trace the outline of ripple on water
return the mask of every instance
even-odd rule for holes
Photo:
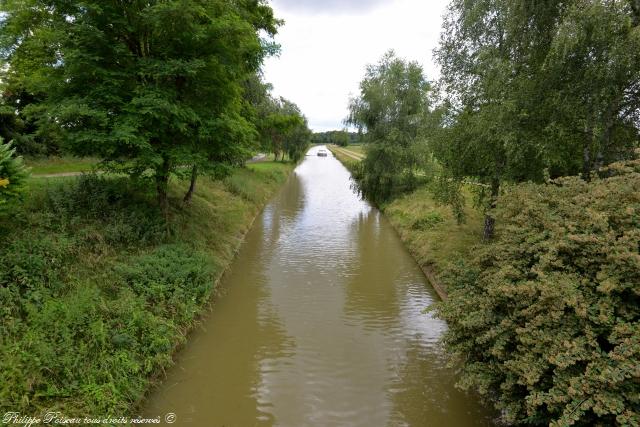
[[[178,385],[159,390],[159,396],[150,398],[150,410],[189,414],[188,419],[195,425],[363,426],[426,426],[430,425],[469,426],[489,424],[486,412],[471,398],[454,389],[455,375],[446,365],[447,359],[439,340],[446,329],[445,323],[424,311],[436,298],[419,268],[407,253],[392,228],[379,213],[357,197],[350,188],[349,174],[334,158],[316,158],[312,151],[279,195],[267,207],[250,233],[230,273],[224,279],[225,295],[217,304],[203,334],[189,346],[168,379]]]

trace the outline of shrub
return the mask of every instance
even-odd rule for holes
[[[159,243],[165,236],[167,225],[163,220],[158,208],[151,200],[147,189],[143,184],[124,178],[109,178],[91,174],[86,174],[73,181],[54,185],[46,188],[39,202],[43,211],[49,214],[56,225],[62,228],[72,228],[87,238],[92,237],[84,227],[88,224],[92,224],[106,243],[116,246],[135,246]]]
[[[0,140],[0,214],[9,203],[14,201],[20,197],[24,190],[25,182],[28,176],[28,170],[24,165],[21,157],[15,157],[15,149],[11,148],[11,143],[3,144],[1,137]]]
[[[131,290],[137,295],[141,296],[151,304],[151,309],[156,313],[164,312],[171,313],[171,317],[179,319],[183,322],[190,322],[200,307],[210,295],[214,282],[214,268],[211,259],[204,254],[194,250],[183,244],[162,245],[152,252],[129,260],[124,263],[116,265],[113,276],[118,278]]]
[[[424,180],[417,176],[414,169],[418,162],[414,147],[404,148],[404,147],[378,143],[369,143],[367,147],[367,156],[351,171],[357,184],[356,188],[362,196],[379,206],[404,193],[410,192],[419,186]]]
[[[636,161],[610,168],[605,177],[586,182],[578,178],[564,178],[547,185],[526,184],[514,189],[501,200],[498,215],[502,226],[497,241],[479,247],[473,257],[461,263],[446,274],[450,294],[450,300],[437,304],[437,313],[451,326],[445,337],[446,346],[462,359],[460,387],[474,389],[493,400],[507,422],[534,425],[638,425],[640,421],[640,191],[640,162]]]
[[[415,221],[412,225],[412,229],[417,230],[426,230],[431,229],[440,223],[444,222],[444,219],[440,213],[433,211],[423,216]]]

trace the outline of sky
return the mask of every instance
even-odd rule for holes
[[[271,0],[277,18],[286,20],[275,39],[281,46],[281,54],[277,57],[268,58],[264,66],[265,80],[274,86],[273,95],[285,97],[297,104],[308,119],[310,128],[315,131],[342,129],[350,96],[358,95],[359,83],[364,76],[366,64],[376,64],[387,50],[394,49],[401,58],[418,62],[423,65],[428,80],[435,80],[438,76],[438,68],[431,55],[439,40],[442,18],[449,0]]]

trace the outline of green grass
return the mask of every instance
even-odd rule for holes
[[[348,169],[353,173],[355,169],[360,161],[353,158],[345,155],[338,147],[329,145],[328,148],[339,161]]]
[[[64,157],[32,158],[25,158],[25,164],[31,168],[31,173],[35,175],[64,173],[81,172],[87,172],[92,171],[99,161],[97,158],[82,158],[66,156]]]
[[[68,416],[131,414],[146,392],[172,362],[172,354],[182,343],[215,292],[215,283],[232,260],[244,234],[261,208],[287,178],[294,165],[266,162],[237,170],[224,180],[200,179],[191,206],[183,206],[180,201],[189,183],[173,181],[170,188],[171,208],[167,223],[156,207],[152,185],[114,176],[93,176],[31,180],[27,200],[0,220],[0,345],[0,412],[17,411],[23,414],[38,414],[48,410],[59,411]]]
[[[364,145],[362,144],[351,144],[346,147],[345,148],[350,151],[360,154],[364,155]]]
[[[401,238],[414,257],[421,266],[430,268],[436,275],[441,272],[452,262],[467,255],[473,246],[481,242],[482,234],[482,214],[472,207],[471,196],[468,195],[466,211],[467,221],[459,226],[449,207],[440,205],[434,201],[431,192],[425,188],[421,188],[412,193],[402,196],[384,207],[384,212],[398,232]]]

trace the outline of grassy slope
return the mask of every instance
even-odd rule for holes
[[[82,158],[67,156],[63,157],[35,158],[25,158],[25,164],[31,168],[31,173],[35,175],[63,173],[70,172],[88,172],[92,170],[98,162],[98,159],[94,158]]]
[[[232,260],[244,234],[259,211],[289,175],[293,165],[264,162],[239,170],[222,182],[201,178],[191,207],[185,208],[178,202],[188,183],[173,183],[171,189],[173,202],[169,228],[163,223],[147,188],[121,178],[94,177],[33,180],[28,198],[24,205],[0,222],[0,342],[0,412],[18,411],[24,414],[36,414],[44,410],[60,410],[66,415],[121,415],[130,413],[154,380],[171,362],[171,357],[210,300],[216,281]]]
[[[414,257],[421,266],[438,275],[448,264],[465,255],[471,250],[473,246],[481,242],[482,224],[482,215],[472,207],[469,199],[466,210],[467,221],[463,224],[458,225],[449,207],[440,205],[434,201],[430,192],[423,188],[401,197],[393,201],[383,209],[385,213]]]
[[[346,147],[347,150],[355,152],[359,154],[364,154],[364,148],[363,144],[351,144]]]
[[[333,145],[329,145],[328,148],[339,161],[348,169],[352,171],[359,161],[350,156],[345,155],[343,150],[338,147]]]
[[[446,293],[446,287],[438,279],[438,275],[451,262],[466,255],[474,245],[481,242],[482,222],[482,215],[476,210],[472,208],[471,196],[468,195],[466,212],[467,220],[465,224],[458,225],[449,207],[443,206],[435,202],[430,192],[426,188],[422,188],[403,196],[382,207],[383,211],[390,221],[413,256],[437,287]],[[337,159],[341,161],[348,169],[352,170],[359,163],[351,157],[345,156],[337,147],[329,147]]]

